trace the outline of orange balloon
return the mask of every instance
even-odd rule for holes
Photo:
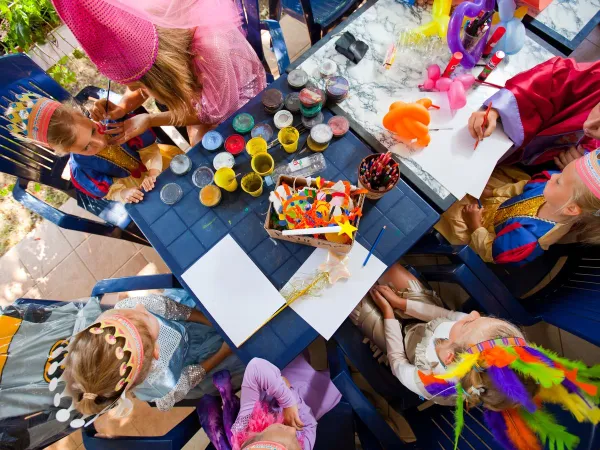
[[[432,101],[427,98],[423,98],[414,103],[406,103],[401,101],[395,102],[390,106],[388,113],[384,116],[383,123],[384,127],[404,139],[411,141],[416,140],[417,144],[425,148],[430,142],[428,126],[430,122],[430,115],[428,110],[432,105]]]

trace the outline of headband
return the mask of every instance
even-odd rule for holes
[[[44,145],[48,145],[48,129],[51,118],[55,112],[62,104],[59,102],[41,96],[37,94],[28,92],[16,95],[16,101],[9,103],[5,116],[10,123],[7,127],[13,136],[22,139],[35,141]]]
[[[593,193],[595,197],[600,199],[600,150],[595,150],[588,153],[575,161],[577,171],[581,179],[588,189]]]

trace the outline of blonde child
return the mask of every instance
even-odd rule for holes
[[[176,147],[156,143],[156,137],[151,129],[121,145],[110,144],[103,125],[88,118],[80,110],[33,93],[17,94],[15,101],[10,103],[4,115],[12,123],[7,126],[15,137],[52,148],[58,156],[69,154],[69,165],[72,183],[80,191],[93,198],[101,198],[127,203],[143,201],[144,193],[153,189],[156,178],[169,163],[172,157],[183,152]]]
[[[556,403],[571,411],[578,421],[596,424],[600,421],[597,392],[600,381],[600,365],[589,368],[581,362],[567,360],[529,342],[518,328],[506,321],[490,317],[483,317],[477,312],[466,314],[444,309],[440,299],[433,291],[429,291],[403,267],[395,265],[386,272],[352,313],[351,318],[380,349],[386,352],[392,371],[402,384],[423,398],[442,404],[455,404],[457,408],[456,441],[460,434],[463,402],[470,406],[483,405],[487,424],[499,443],[507,449],[529,450],[542,449],[540,441],[563,439],[567,448],[574,448],[579,438],[566,432],[544,408],[543,403]]]

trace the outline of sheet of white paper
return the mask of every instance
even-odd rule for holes
[[[314,297],[307,296],[299,298],[290,307],[327,340],[331,337],[366,293],[386,269],[386,265],[373,255],[365,267],[361,267],[369,251],[356,241],[349,255],[347,266],[351,274],[350,279],[340,280],[333,285],[329,285]],[[320,265],[325,262],[328,253],[326,249],[317,248],[305,262],[291,279],[308,277],[312,276]]]
[[[182,276],[186,283],[236,346],[239,346],[279,309],[285,302],[282,296],[231,236],[227,235],[201,258],[192,265]],[[235,274],[235,282],[227,282],[228,274]]]
[[[447,94],[444,92],[425,92],[405,90],[395,90],[390,97],[386,97],[380,98],[376,107],[378,111],[388,111],[391,104],[397,101],[402,101],[406,103],[413,103],[422,98],[429,98],[433,104],[440,107],[440,109],[429,108],[430,118],[429,129],[454,129],[454,114],[449,106]],[[383,114],[379,123],[383,123]]]

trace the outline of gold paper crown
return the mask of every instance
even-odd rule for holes
[[[27,92],[22,94],[16,94],[16,101],[10,102],[4,115],[10,123],[6,126],[13,136],[19,139],[35,141],[44,145],[48,145],[47,133],[50,120],[55,111],[61,106],[61,103],[31,92]]]

